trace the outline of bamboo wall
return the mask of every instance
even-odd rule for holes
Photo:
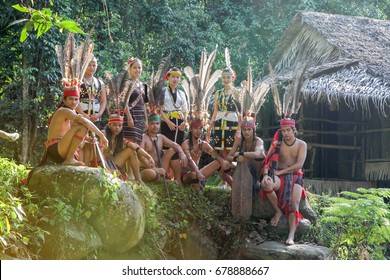
[[[346,105],[342,104],[337,108],[332,108],[323,103],[316,104],[309,102],[303,104],[297,125],[298,137],[304,140],[308,145],[308,153],[304,167],[306,178],[340,179],[347,180],[368,180],[373,181],[390,179],[390,109],[387,117],[379,116],[373,105],[370,109],[371,116],[363,115],[362,111],[351,111]],[[262,109],[260,116],[260,130],[267,149],[274,133],[277,128],[277,124],[272,103]]]

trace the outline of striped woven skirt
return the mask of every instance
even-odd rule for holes
[[[142,137],[145,130],[145,115],[144,110],[141,106],[141,108],[137,108],[137,106],[130,110],[130,112],[134,121],[134,127],[132,128],[128,127],[127,119],[126,114],[124,118],[123,130],[124,136],[125,138],[138,143],[142,141]]]

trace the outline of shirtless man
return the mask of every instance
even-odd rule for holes
[[[290,118],[283,118],[280,122],[280,132],[283,139],[273,142],[268,154],[266,160],[276,153],[280,145],[280,150],[277,162],[276,170],[272,170],[269,166],[265,165],[263,172],[264,177],[261,183],[265,193],[271,204],[276,211],[275,215],[271,221],[271,225],[276,226],[280,218],[283,214],[282,209],[284,209],[285,213],[288,217],[289,232],[288,237],[285,243],[288,245],[294,244],[294,236],[299,220],[302,216],[299,212],[299,205],[301,197],[304,193],[303,184],[303,175],[302,170],[307,152],[307,146],[305,142],[296,138],[295,120]],[[271,171],[275,176],[269,176]],[[277,196],[275,191],[279,191]]]
[[[227,160],[231,162],[235,160],[238,162],[248,161],[248,165],[250,169],[253,176],[253,182],[255,185],[258,181],[260,176],[257,174],[261,164],[262,159],[264,159],[265,155],[264,151],[263,140],[256,136],[255,127],[256,129],[255,119],[251,117],[244,117],[240,124],[241,130],[241,135],[236,138],[232,148],[228,153]]]
[[[45,142],[47,154],[54,162],[66,165],[84,165],[84,163],[75,159],[74,155],[80,144],[84,139],[89,129],[98,136],[103,147],[107,148],[108,142],[104,134],[89,120],[75,113],[75,109],[79,103],[79,93],[77,85],[64,89],[64,94],[62,102],[49,120],[48,140]]]
[[[170,140],[166,136],[157,133],[160,129],[161,119],[158,114],[151,114],[148,119],[148,125],[147,132],[143,135],[143,139],[140,145],[146,152],[152,156],[154,162],[159,163],[160,167],[152,167],[147,163],[141,160],[140,166],[141,172],[141,177],[144,182],[161,182],[161,176],[165,177],[166,173],[166,169],[170,166],[169,165],[170,158],[167,158],[165,154],[162,158],[158,158],[160,157],[163,150],[163,146],[173,148],[179,155],[180,162],[182,167],[187,166],[187,158],[184,153],[181,147],[176,143]],[[178,182],[178,184],[181,185],[181,181]],[[155,146],[155,142],[157,146],[157,150]]]
[[[196,188],[202,189],[204,187],[206,179],[209,177],[222,166],[222,169],[229,168],[229,163],[222,157],[212,148],[208,142],[202,140],[201,138],[203,134],[203,124],[199,121],[193,121],[190,125],[190,131],[186,140],[182,143],[182,147],[186,156],[188,160],[190,170],[187,171],[182,178],[183,184],[196,184]],[[200,170],[199,170],[198,166],[199,162],[202,152],[206,152],[212,156],[216,159]]]

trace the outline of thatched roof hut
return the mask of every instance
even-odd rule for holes
[[[316,101],[326,101],[333,107],[338,108],[342,99],[351,110],[361,109],[366,113],[370,113],[368,104],[372,102],[381,115],[386,115],[385,111],[390,102],[390,21],[367,18],[311,12],[300,12],[294,18],[282,37],[275,51],[272,55],[270,61],[278,75],[280,80],[290,80],[293,69],[297,62],[304,60],[309,61],[311,68],[307,71],[308,83],[302,89],[303,97]]]
[[[390,119],[386,117],[390,112],[390,21],[367,18],[311,12],[298,12],[286,30],[269,61],[275,72],[279,88],[285,88],[291,81],[296,65],[306,61],[309,65],[305,75],[306,79],[300,89],[305,101],[302,107],[299,126],[300,135],[313,149],[306,162],[309,166],[305,169],[315,170],[312,176],[318,178],[331,178],[351,180],[390,180]],[[274,118],[269,117],[270,113],[264,110],[261,114],[262,130],[265,139],[275,131]]]

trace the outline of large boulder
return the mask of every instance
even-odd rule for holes
[[[277,225],[278,226],[273,226],[269,223],[265,229],[269,234],[274,235],[281,237],[287,237],[289,229],[288,221],[287,216],[282,216],[279,221]],[[309,232],[310,231],[311,223],[308,219],[303,218],[299,220],[296,231],[296,236],[299,237]]]
[[[207,235],[204,231],[200,230],[200,227],[195,225],[191,225],[187,233],[183,234],[177,239],[177,243],[174,249],[169,252],[175,259],[196,260],[214,260],[218,258],[218,250],[216,244]]]
[[[275,213],[275,211],[271,205],[268,199],[263,199],[261,195],[257,195],[253,197],[252,217],[262,219],[272,219]],[[317,219],[317,216],[315,212],[310,206],[307,200],[308,199],[301,199],[300,203],[299,208],[300,213],[302,214],[304,218],[309,220],[310,222],[315,223]]]
[[[45,224],[45,229],[51,234],[46,237],[39,253],[42,259],[54,259],[59,260],[82,259],[94,253],[94,252],[102,247],[102,243],[100,238],[96,231],[85,221],[61,221],[60,216],[58,219],[53,225],[49,223]]]
[[[317,245],[302,244],[286,245],[282,243],[274,241],[266,241],[260,244],[256,244],[255,242],[251,242],[241,249],[241,259],[262,260],[326,260],[333,259],[333,254],[331,250],[325,247]]]
[[[99,236],[103,248],[112,252],[124,252],[134,247],[140,240],[144,232],[145,224],[145,220],[142,206],[138,198],[126,183],[101,169],[85,167],[61,166],[46,165],[35,169],[31,178],[28,184],[28,188],[37,194],[39,199],[43,200],[47,197],[65,199],[73,207],[78,209],[81,208],[84,213],[85,220]],[[67,226],[59,223],[62,227],[56,230],[50,229],[57,235],[64,231]],[[81,258],[81,255],[64,254],[70,258]]]
[[[317,218],[316,214],[313,210],[308,203],[306,199],[301,199],[299,207],[300,212],[304,218],[299,220],[299,223],[296,230],[296,234],[298,237],[309,232],[310,230],[311,224],[316,222]],[[268,199],[263,199],[263,196],[257,195],[253,197],[252,217],[256,219],[271,220],[275,214],[275,211],[271,205]],[[287,236],[289,229],[287,216],[282,215],[276,227],[269,224],[265,229],[269,234],[279,236],[283,238]]]

